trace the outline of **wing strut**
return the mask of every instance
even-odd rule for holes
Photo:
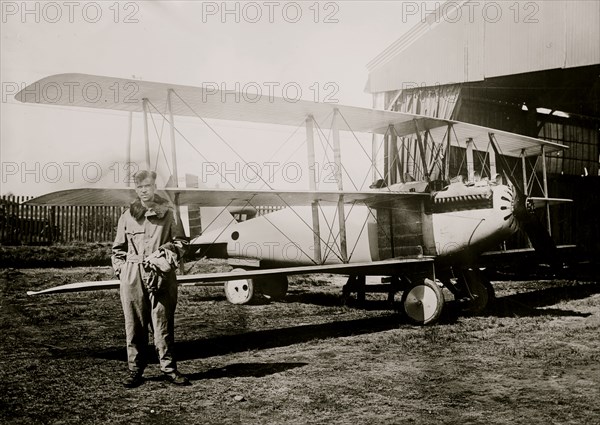
[[[415,118],[414,121],[415,133],[417,140],[418,149],[420,152],[421,161],[424,178],[427,181],[429,181],[429,175],[427,175],[427,165],[425,147],[419,129],[418,122]],[[415,163],[416,161],[416,152],[415,154]]]
[[[146,169],[149,170],[151,169],[150,156],[149,138],[148,123],[148,99],[144,98],[142,101],[143,105],[143,120],[144,130],[145,152],[145,161]]]
[[[546,149],[545,145],[542,145],[541,150],[542,167],[543,181],[543,190],[545,198],[549,198],[547,178],[546,157]],[[546,209],[547,229],[549,234],[551,235],[550,207],[549,202],[546,202]]]
[[[523,184],[522,189],[523,193],[527,194],[528,192],[528,180],[527,175],[526,158],[526,154],[525,149],[522,149],[521,154],[522,175],[523,179]]]
[[[394,126],[390,124],[389,133],[390,143],[389,152],[391,158],[391,162],[389,165],[390,170],[388,176],[390,185],[397,183],[397,170],[399,166],[398,156],[397,137]]]
[[[490,150],[488,145],[487,151],[490,167],[489,165],[490,176],[490,180],[496,179],[495,178],[497,173],[496,160],[496,154],[494,149]]]
[[[339,110],[336,108],[333,115],[332,131],[333,141],[335,170],[337,186],[339,191],[343,191],[342,173],[341,152],[339,134]],[[338,220],[340,236],[340,254],[344,263],[348,263],[346,230],[345,221],[344,195],[340,193],[338,203]]]
[[[126,148],[126,160],[125,167],[127,167],[127,170],[130,170],[131,162],[131,153],[132,141],[133,119],[133,113],[128,111],[128,134]],[[131,187],[132,176],[128,174],[126,180],[127,187]]]
[[[446,182],[450,181],[450,162],[451,142],[452,124],[448,124],[447,129],[447,143],[445,149],[444,159],[443,166],[443,175]]]
[[[173,168],[172,175],[174,186],[178,188],[178,182],[177,159],[176,150],[175,131],[175,127],[173,115],[172,102],[172,89],[168,89],[167,98],[168,111],[170,124],[171,152],[172,150],[172,164]],[[180,207],[176,204],[177,209]]]
[[[474,146],[474,142],[472,138],[468,138],[466,144],[466,158],[467,172],[467,176],[468,182],[473,182],[474,180],[475,169],[474,168],[474,159],[473,154]]]
[[[312,191],[316,190],[316,169],[314,143],[314,135],[313,116],[309,115],[305,120],[306,124],[307,147],[309,182],[309,189]],[[312,224],[314,252],[314,260],[316,264],[322,264],[319,215],[319,200],[315,200],[311,202],[312,218]]]

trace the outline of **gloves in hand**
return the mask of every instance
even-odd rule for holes
[[[150,293],[155,293],[160,289],[165,279],[165,275],[171,271],[176,269],[178,265],[178,262],[175,254],[168,250],[160,248],[159,249],[146,258],[143,264],[145,272],[144,281],[146,287]]]
[[[177,268],[178,262],[175,254],[167,249],[160,248],[153,253],[144,260],[144,265],[163,273],[167,273]]]

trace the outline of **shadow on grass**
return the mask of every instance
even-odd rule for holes
[[[346,298],[342,295],[340,289],[340,293],[333,293],[296,291],[292,293],[288,293],[282,303],[294,303],[307,304],[328,307],[337,307],[346,306],[355,309],[370,311],[383,311],[387,310],[391,312],[398,308],[398,304],[390,302],[384,299],[367,299],[363,301],[358,301],[354,295]]]
[[[211,369],[203,372],[199,372],[184,374],[190,381],[194,381],[214,379],[248,377],[253,377],[258,378],[278,373],[308,365],[308,363],[300,362],[291,362],[289,363],[276,362],[272,363],[236,363],[228,365],[224,367]],[[148,381],[167,381],[163,375],[144,378]]]
[[[281,302],[286,303],[296,303],[309,304],[332,307],[333,306],[340,306],[344,305],[344,301],[341,296],[341,290],[339,294],[320,292],[311,292],[298,289],[289,292]]]
[[[539,308],[556,304],[562,301],[566,301],[586,298],[593,294],[600,293],[600,284],[591,283],[572,286],[554,287],[497,298],[485,313],[479,315],[482,316],[509,317],[564,316],[570,316],[587,317],[591,314],[556,308]],[[344,300],[340,295],[325,293],[297,293],[286,297],[284,302],[289,303],[295,302],[329,307],[346,305],[352,308],[368,311],[378,311],[387,310],[391,312],[398,311],[401,307],[400,302],[396,300],[393,304],[385,300],[375,300],[357,301],[354,297]],[[443,325],[452,325],[463,316],[468,316],[457,302],[451,301],[446,301],[443,312],[438,324]],[[403,318],[399,317],[399,321],[406,323]]]
[[[305,325],[288,328],[274,329],[250,332],[236,335],[229,335],[203,339],[176,342],[175,350],[179,361],[198,359],[246,351],[288,346],[315,340],[367,334],[395,329],[404,322],[400,315],[392,314],[388,316],[312,325]],[[104,359],[124,361],[126,357],[125,348],[112,348],[105,350],[87,353],[87,355]],[[148,358],[150,363],[159,363],[155,351],[150,347],[148,351]],[[85,356],[86,353],[79,352],[78,356]],[[66,353],[62,355],[70,355]]]
[[[497,298],[489,314],[490,316],[503,317],[566,316],[587,317],[591,315],[590,313],[584,313],[576,311],[556,308],[540,308],[560,303],[558,302],[582,299],[586,298],[594,294],[600,293],[600,283],[586,283],[567,286],[554,287]]]
[[[292,362],[288,363],[237,363],[228,365],[222,368],[217,368],[202,372],[194,373],[186,375],[191,381],[198,380],[245,377],[254,377],[258,378],[308,365],[308,363],[300,362]]]
[[[205,358],[232,353],[281,347],[317,340],[375,333],[394,329],[407,324],[406,318],[393,310],[388,304],[390,314],[380,317],[332,322],[323,324],[303,325],[285,328],[271,329],[193,340],[176,342],[177,359],[181,361]],[[508,317],[565,316],[586,317],[591,314],[556,308],[540,308],[568,300],[581,299],[600,292],[600,283],[591,283],[549,288],[497,298],[490,312],[483,316]],[[126,361],[125,347],[114,348],[98,351],[63,352],[58,355],[69,357],[84,357],[89,356],[111,360]],[[334,302],[341,303],[340,298],[332,294],[296,294],[297,301],[286,300],[286,302],[324,303]],[[450,326],[462,317],[457,303],[452,301],[446,303],[439,325]],[[159,362],[151,345],[148,351],[149,363],[155,364]],[[379,305],[380,301],[366,301],[370,303]],[[214,371],[207,373],[218,374]]]

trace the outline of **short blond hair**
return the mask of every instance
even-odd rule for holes
[[[154,181],[156,181],[157,174],[153,171],[143,170],[139,170],[141,171],[136,172],[133,177],[135,183],[137,184],[141,183],[144,179],[150,178]]]

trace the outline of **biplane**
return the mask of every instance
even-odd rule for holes
[[[180,285],[223,285],[228,301],[244,305],[260,294],[275,300],[285,297],[290,274],[329,273],[349,276],[342,291],[345,296],[355,293],[360,300],[368,290],[387,292],[390,300],[401,292],[400,306],[410,321],[419,324],[434,323],[440,316],[444,302],[443,286],[448,289],[467,311],[482,312],[493,298],[493,288],[477,265],[481,254],[494,249],[520,229],[528,236],[532,247],[551,262],[557,262],[556,248],[546,227],[532,214],[535,207],[548,209],[551,204],[569,200],[549,198],[546,179],[545,155],[566,148],[561,144],[466,123],[398,112],[300,100],[293,103],[283,98],[260,96],[249,102],[205,88],[81,74],[59,74],[34,82],[15,96],[20,102],[119,110],[142,114],[147,127],[149,114],[158,114],[169,124],[173,155],[173,186],[158,191],[179,206],[220,207],[219,226],[210,226],[191,242],[194,248],[204,252],[220,253],[234,268],[231,272],[178,275]],[[303,128],[309,179],[307,189],[278,190],[261,177],[264,188],[177,188],[175,144],[175,116],[195,117],[201,120],[229,120]],[[65,189],[38,197],[28,202],[37,205],[128,205],[136,197],[132,188],[90,188]],[[355,186],[349,191],[342,159],[342,134],[352,141],[361,133],[373,134],[371,154],[362,148],[371,163],[372,180],[367,188]],[[336,188],[319,190],[314,170],[316,137],[324,137],[328,148],[333,152]],[[29,293],[30,295],[117,288],[118,280],[70,284]],[[50,98],[38,95],[43,87],[94,87],[106,97],[91,100],[83,91],[73,90]],[[230,214],[230,208],[251,209],[263,206],[277,207],[275,211],[239,222]],[[121,98],[113,95],[115,87],[133,87],[132,96]],[[542,182],[535,176],[540,162],[531,167],[531,158],[541,159]],[[382,276],[382,285],[366,285],[369,276]],[[148,132],[145,127],[146,167],[150,168]],[[230,148],[239,161],[246,162],[218,133],[216,138]],[[537,197],[531,188],[536,179],[541,189]],[[521,168],[523,179],[515,177],[514,169]],[[377,169],[379,156],[383,156],[383,170]],[[452,155],[462,157],[460,164],[451,160]]]

